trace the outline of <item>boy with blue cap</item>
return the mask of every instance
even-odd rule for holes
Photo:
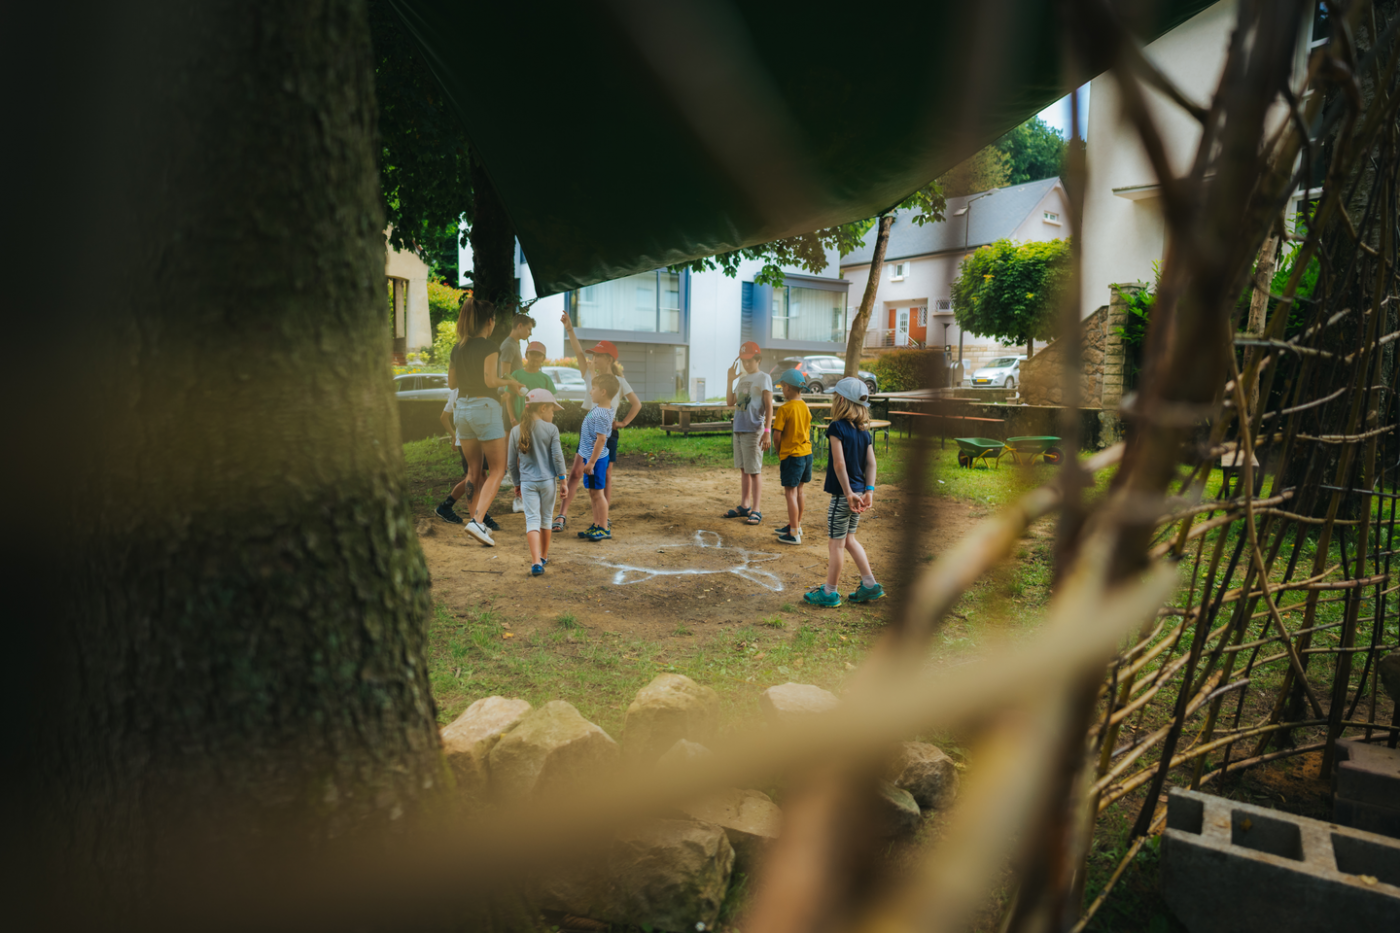
[[[786,501],[789,523],[777,529],[778,543],[797,545],[802,543],[801,517],[805,508],[805,484],[811,481],[813,454],[810,439],[811,411],[800,395],[807,381],[793,368],[782,373],[777,380],[785,400],[781,406],[775,409],[772,428],[779,451],[780,480]]]
[[[834,386],[832,421],[827,430],[829,453],[824,490],[833,497],[828,511],[829,559],[826,583],[807,592],[803,599],[810,605],[834,608],[843,604],[837,589],[846,551],[850,553],[860,573],[861,585],[847,597],[853,603],[864,603],[883,598],[886,594],[875,578],[865,551],[855,537],[860,514],[871,508],[876,481],[876,461],[872,437],[868,429],[870,418],[867,387],[859,378],[845,377]]]

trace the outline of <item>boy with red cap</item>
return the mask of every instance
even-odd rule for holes
[[[618,362],[618,349],[609,341],[600,341],[586,353],[578,339],[570,316],[565,312],[561,318],[572,348],[579,363],[585,383],[592,388],[596,375],[610,375],[616,378],[617,388],[606,403],[614,418],[606,445],[609,465],[602,489],[603,497],[610,501],[618,449],[619,429],[627,426],[641,411],[640,399],[623,376],[623,368]],[[555,532],[564,530],[567,524],[567,511],[576,494],[584,473],[584,459],[576,455],[560,504],[559,513],[552,526]],[[625,418],[618,420],[617,413],[620,403],[625,398],[630,406]],[[582,406],[585,413],[590,412],[596,405],[591,392],[585,399]],[[602,537],[611,538],[610,523],[602,529]],[[581,538],[590,537],[590,531],[580,531],[577,535]]]
[[[729,510],[723,518],[744,517],[748,525],[759,525],[763,518],[760,510],[761,474],[764,453],[771,444],[769,430],[773,423],[773,384],[770,376],[761,370],[762,352],[754,341],[742,343],[738,357],[727,371],[727,404],[734,407],[733,438],[734,466],[741,471],[741,500],[738,506]]]

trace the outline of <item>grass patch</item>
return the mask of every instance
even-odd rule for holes
[[[575,629],[580,626],[575,615],[571,613],[561,613],[556,620],[557,624],[560,628],[567,629]]]
[[[780,629],[786,628],[786,621],[776,615],[768,619],[762,620],[758,624],[771,628]]]

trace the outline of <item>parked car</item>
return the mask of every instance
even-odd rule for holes
[[[564,366],[544,366],[540,370],[548,375],[555,385],[555,395],[558,400],[565,400],[584,401],[587,396],[587,386],[579,370]]]
[[[1009,356],[995,359],[973,372],[971,382],[972,387],[996,387],[1010,389],[1015,389],[1019,379],[1019,368],[1025,356]]]
[[[415,400],[436,401],[444,405],[449,397],[448,378],[445,373],[414,373],[395,376],[395,389],[397,398],[401,401]]]
[[[831,390],[837,382],[844,376],[845,362],[844,358],[830,355],[813,355],[798,357],[785,357],[769,372],[774,380],[788,369],[796,369],[808,380],[807,391],[811,393],[823,393]],[[860,369],[857,373],[867,386],[870,393],[878,392],[878,380],[874,373]]]

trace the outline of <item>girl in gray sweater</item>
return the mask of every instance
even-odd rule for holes
[[[551,521],[557,497],[558,482],[563,480],[566,469],[558,428],[553,424],[555,410],[563,410],[548,389],[534,389],[528,393],[520,423],[511,430],[508,443],[508,473],[515,483],[525,507],[527,538],[531,554],[531,575],[541,576],[547,563],[551,537]]]

